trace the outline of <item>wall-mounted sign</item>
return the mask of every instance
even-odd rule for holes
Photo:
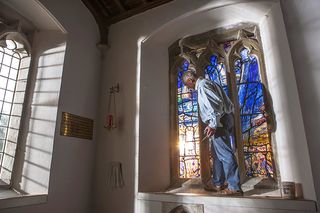
[[[65,112],[63,112],[62,115],[60,133],[60,135],[72,137],[82,138],[85,139],[90,139],[90,141],[93,137],[93,125],[94,121],[92,119],[86,118],[76,115]]]

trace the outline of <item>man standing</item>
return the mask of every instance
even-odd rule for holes
[[[204,131],[209,140],[212,144],[213,170],[213,176],[212,183],[205,186],[206,190],[219,192],[220,194],[229,195],[241,195],[242,193],[239,184],[239,174],[237,162],[231,146],[231,142],[230,137],[232,134],[234,126],[234,120],[233,116],[234,106],[222,88],[214,82],[197,76],[196,72],[190,71],[186,71],[183,76],[183,81],[186,86],[191,89],[197,90],[198,96],[198,101],[201,119],[207,125]],[[226,180],[228,187],[224,189],[225,185],[224,184]]]

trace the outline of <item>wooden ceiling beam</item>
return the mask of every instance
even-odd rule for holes
[[[121,0],[113,0],[114,4],[115,2],[116,4],[121,11],[122,13],[127,11],[123,5],[120,1]]]
[[[147,10],[161,5],[169,2],[174,0],[158,0],[160,1],[150,2],[146,2],[146,4],[144,4],[136,8],[129,10],[128,10],[125,12],[116,16],[114,16],[105,21],[109,25],[113,24],[122,20],[130,17],[143,12]]]
[[[141,4],[130,10],[126,9],[124,4],[120,0],[116,0],[108,1],[109,3],[103,0],[82,0],[82,1],[92,13],[99,27],[100,35],[100,45],[108,45],[108,34],[110,25],[125,19],[143,12],[150,9],[161,5],[169,2],[174,0],[156,0],[152,1],[144,0],[140,0]],[[116,13],[120,13],[117,15],[111,15]]]

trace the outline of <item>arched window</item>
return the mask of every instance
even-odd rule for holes
[[[190,68],[202,76],[217,83],[224,89],[235,105],[235,117],[236,129],[234,137],[233,137],[237,147],[237,153],[242,180],[253,177],[271,178],[275,178],[275,167],[274,163],[271,139],[271,132],[275,123],[272,108],[267,93],[267,83],[264,71],[264,65],[262,59],[262,51],[258,42],[255,28],[254,32],[248,32],[241,29],[236,29],[225,34],[226,39],[224,39],[224,34],[220,34],[215,37],[214,33],[210,32],[188,38],[179,42],[179,49],[180,53],[176,54],[176,58],[169,60],[174,61],[170,71],[171,84],[177,84],[170,88],[177,88],[176,92],[171,91],[171,100],[176,100],[175,105],[171,113],[172,124],[176,128],[171,128],[173,133],[173,138],[177,138],[178,146],[174,144],[172,147],[172,174],[174,182],[180,178],[197,178],[201,177],[202,182],[209,181],[211,174],[212,161],[208,143],[201,143],[203,136],[202,131],[204,127],[198,116],[197,93],[194,91],[189,91],[182,82],[181,78],[184,72]],[[234,37],[229,35],[233,33]],[[177,173],[179,167],[178,176]]]
[[[245,167],[245,175],[248,177],[275,177],[275,170],[271,139],[271,133],[273,130],[274,123],[273,112],[269,102],[266,87],[267,83],[265,75],[263,71],[262,51],[258,44],[255,40],[246,38],[238,41],[230,50],[229,59],[231,74],[235,76],[235,83],[237,88],[238,104],[238,111],[237,113],[240,118],[240,124],[237,129],[240,133],[240,139],[243,149],[243,155]]]
[[[21,119],[24,99],[26,84],[28,73],[28,69],[22,69],[22,67],[28,67],[29,60],[24,60],[29,57],[24,44],[11,39],[12,35],[17,38],[18,33],[7,33],[0,41],[0,180],[8,184],[11,184],[11,179],[15,157],[16,149],[18,141],[20,123]]]

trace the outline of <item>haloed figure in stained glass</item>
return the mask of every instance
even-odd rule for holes
[[[226,94],[222,87],[213,81],[208,80],[198,76],[195,72],[188,70],[183,75],[183,83],[189,88],[197,91],[198,99],[198,103],[200,111],[200,116],[203,122],[207,124],[207,125],[204,131],[206,136],[212,144],[213,174],[212,182],[206,184],[205,189],[211,191],[215,191],[225,195],[241,195],[242,193],[239,182],[239,174],[237,162],[232,148],[230,139],[234,128],[234,117],[233,115],[234,107],[231,101]],[[228,187],[224,186],[227,181]]]

